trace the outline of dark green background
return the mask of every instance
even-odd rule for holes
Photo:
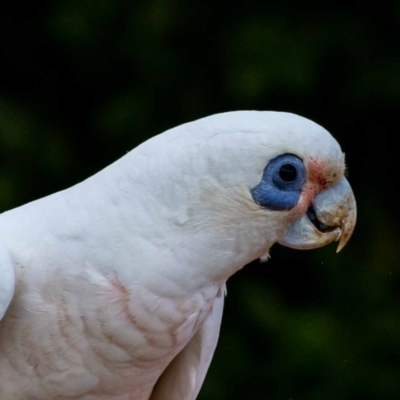
[[[299,252],[277,246],[272,249],[272,259],[266,264],[253,263],[230,279],[220,342],[200,397],[204,400],[266,399],[277,400],[400,399],[400,262],[398,192],[400,155],[398,142],[400,113],[400,2],[380,2],[373,5],[314,1],[245,2],[193,1],[54,0],[50,1],[6,2],[0,13],[0,39],[3,45],[0,66],[0,209],[5,210],[64,188],[84,179],[118,158],[147,138],[173,126],[217,112],[240,109],[266,109],[292,111],[312,119],[329,129],[339,141],[347,155],[348,175],[358,201],[359,215],[354,236],[342,252],[336,256],[334,246],[310,252]]]

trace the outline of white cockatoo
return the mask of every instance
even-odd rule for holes
[[[150,139],[104,170],[75,186],[0,215],[0,400],[193,400],[198,395],[217,343],[223,307],[225,284],[229,277],[252,260],[265,257],[274,243],[301,249],[316,248],[338,239],[341,249],[352,234],[356,216],[355,199],[344,175],[345,167],[344,156],[338,144],[326,130],[312,121],[290,113],[276,112],[237,111],[215,115],[176,127]]]

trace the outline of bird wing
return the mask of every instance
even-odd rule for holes
[[[196,399],[206,375],[208,369],[218,341],[223,309],[225,288],[223,288],[214,302],[212,310],[200,328],[190,341],[168,366],[159,379],[149,400],[192,400]]]
[[[10,255],[8,251],[4,246],[0,244],[0,320],[2,319],[13,297],[15,285],[15,281],[14,268],[12,260]]]

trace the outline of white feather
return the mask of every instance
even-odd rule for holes
[[[14,292],[15,283],[14,268],[11,258],[7,249],[0,243],[0,320],[2,319],[12,299]]]
[[[4,314],[13,293],[13,266],[16,279],[16,291],[12,302],[0,325],[0,399],[5,400],[42,399],[120,400],[195,399],[202,383],[216,344],[222,311],[224,285],[229,276],[249,262],[268,253],[269,248],[283,236],[294,214],[262,210],[252,199],[249,189],[260,181],[263,169],[271,158],[286,152],[297,154],[305,160],[315,157],[337,167],[339,174],[344,167],[341,149],[329,133],[315,123],[294,114],[250,111],[220,114],[177,127],[151,139],[96,175],[71,188],[0,215],[0,233],[5,249],[0,251],[0,317]]]

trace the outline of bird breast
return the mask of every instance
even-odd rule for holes
[[[114,276],[104,276],[87,267],[80,281],[64,278],[60,281],[53,277],[37,291],[26,290],[22,281],[15,300],[0,327],[0,373],[2,377],[0,399],[71,399],[126,399],[145,400],[149,398],[153,386],[164,369],[192,337],[210,311],[219,288],[212,288],[184,297],[166,297],[150,291],[138,284],[126,286]]]

